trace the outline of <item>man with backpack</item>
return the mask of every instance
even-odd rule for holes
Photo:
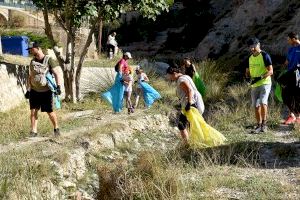
[[[268,102],[268,98],[270,93],[271,87],[271,75],[273,74],[273,70],[271,58],[269,54],[261,50],[259,40],[256,38],[252,38],[246,42],[250,50],[252,55],[248,58],[248,64],[246,68],[246,77],[251,77],[251,93],[252,105],[255,109],[255,117],[257,121],[257,125],[250,133],[260,133],[266,131],[266,125]]]
[[[47,112],[48,116],[52,123],[54,128],[54,135],[59,137],[60,131],[58,126],[58,122],[56,114],[53,110],[53,92],[49,89],[46,77],[48,73],[52,73],[54,76],[57,84],[56,91],[56,95],[61,95],[61,89],[62,80],[61,76],[62,74],[61,67],[49,56],[44,54],[38,43],[32,42],[29,46],[28,50],[34,57],[31,61],[29,69],[29,74],[27,87],[27,91],[25,96],[28,100],[29,98],[31,114],[30,117],[31,123],[31,127],[30,136],[33,137],[37,136],[38,112],[41,108],[41,112]]]

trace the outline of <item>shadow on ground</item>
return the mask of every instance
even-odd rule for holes
[[[196,165],[208,164],[231,165],[248,166],[252,166],[260,168],[279,168],[296,167],[300,167],[300,142],[283,143],[279,142],[254,142],[248,141],[246,142],[242,142],[225,145],[216,147],[197,150],[188,149],[181,151],[181,156],[186,162],[190,162]]]

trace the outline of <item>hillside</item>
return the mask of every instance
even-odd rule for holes
[[[200,60],[207,58],[219,58],[224,55],[228,59],[237,59],[242,60],[248,53],[245,42],[249,37],[256,36],[261,39],[262,47],[273,55],[277,62],[283,62],[280,56],[285,55],[287,48],[286,38],[288,32],[293,31],[300,32],[300,1],[296,0],[196,0],[192,1],[176,1],[169,13],[165,13],[153,22],[140,18],[134,18],[120,29],[120,39],[123,46],[139,55],[152,55],[158,58],[177,57],[188,55]],[[122,30],[135,30],[127,33]]]

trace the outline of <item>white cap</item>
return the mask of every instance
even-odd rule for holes
[[[122,55],[126,56],[131,59],[132,57],[130,52],[126,52]]]

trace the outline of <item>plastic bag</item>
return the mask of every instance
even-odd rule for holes
[[[118,72],[116,76],[114,85],[107,91],[105,92],[100,94],[101,97],[105,99],[108,103],[112,105],[114,112],[121,112],[123,105],[124,87],[125,86],[121,83],[122,77],[122,75]]]
[[[151,107],[155,100],[159,99],[160,97],[161,99],[161,95],[151,86],[147,83],[146,82],[142,82],[140,83],[143,93],[143,95],[145,103],[148,108]]]
[[[192,148],[198,148],[211,147],[221,145],[226,141],[226,138],[218,131],[206,123],[205,121],[196,108],[192,107],[189,111],[185,111],[185,109],[182,110],[182,113],[186,116],[189,123],[190,123],[189,130],[189,143]]]
[[[202,96],[205,96],[206,92],[206,87],[198,72],[195,72],[194,76],[193,77],[193,82],[194,82],[196,86],[198,91],[199,91]]]

